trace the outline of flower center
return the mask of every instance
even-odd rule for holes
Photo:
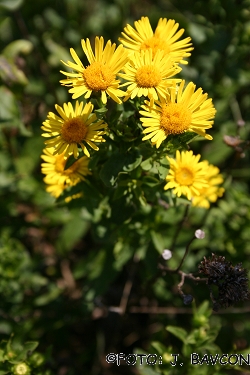
[[[83,122],[81,118],[77,117],[65,121],[62,127],[61,132],[62,137],[66,142],[70,144],[73,143],[79,143],[83,141],[87,135],[88,129],[84,122]]]
[[[65,165],[67,160],[65,159],[64,158],[64,153],[57,155],[54,156],[56,157],[55,164],[55,171],[58,173],[62,173],[64,171]]]
[[[166,134],[180,134],[182,133],[189,128],[192,119],[192,115],[191,111],[185,108],[184,107],[182,103],[170,103],[162,106],[162,111],[160,120],[160,124],[163,130],[164,130]]]
[[[157,50],[164,50],[167,55],[170,51],[169,45],[162,39],[155,36],[153,36],[142,43],[140,49],[142,50],[146,50],[151,48],[153,52],[153,58],[155,54],[156,54]]]
[[[84,79],[85,77],[86,84],[88,88],[94,91],[105,90],[110,86],[114,78],[114,73],[113,75],[109,67],[105,65],[101,62],[94,62],[86,68],[83,73]]]
[[[144,87],[148,88],[149,87],[153,87],[157,86],[160,82],[162,77],[158,70],[152,65],[146,65],[139,68],[136,73],[136,81],[138,86],[140,87]]]
[[[182,167],[184,168],[180,168],[175,174],[175,178],[176,182],[182,185],[188,186],[193,184],[194,178],[193,172],[187,167]]]

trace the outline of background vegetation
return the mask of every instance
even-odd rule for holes
[[[127,213],[119,210],[119,202],[114,204],[111,221],[106,219],[105,214],[109,209],[108,202],[103,197],[100,206],[96,191],[86,191],[88,203],[76,200],[69,203],[57,202],[46,192],[40,168],[40,156],[44,146],[40,126],[55,103],[61,104],[72,98],[60,84],[62,61],[70,59],[69,48],[73,47],[82,57],[80,40],[98,35],[117,43],[123,27],[143,16],[148,16],[154,28],[160,17],[173,18],[185,29],[185,36],[192,36],[194,50],[187,66],[183,67],[181,77],[194,82],[212,97],[217,111],[214,127],[209,133],[214,137],[214,141],[192,142],[192,150],[220,168],[225,180],[225,196],[207,212],[193,207],[177,238],[175,256],[169,263],[173,268],[179,264],[186,246],[197,228],[204,229],[206,238],[192,242],[191,251],[184,264],[183,271],[197,273],[199,261],[213,253],[224,256],[234,264],[242,262],[245,269],[250,269],[249,131],[250,127],[250,1],[224,0],[192,1],[134,0],[78,0],[44,1],[0,0],[0,41],[1,45],[0,66],[0,191],[1,197],[0,226],[0,374],[15,374],[17,363],[26,363],[34,374],[58,375],[99,374],[194,374],[250,373],[244,366],[190,366],[190,353],[250,353],[249,302],[212,314],[208,288],[203,284],[195,284],[192,280],[186,281],[183,290],[196,298],[191,306],[185,306],[178,292],[179,274],[162,274],[158,269],[160,253],[170,246],[175,231],[184,214],[185,205],[163,210],[161,205],[155,205],[150,212],[138,211],[124,232],[123,223]],[[112,353],[158,353],[164,364],[151,366],[107,364],[106,355]],[[184,363],[183,367],[170,367],[171,353],[179,353]],[[151,194],[157,196],[157,189],[152,188]],[[161,175],[161,168],[156,165],[157,173]],[[147,226],[139,225],[146,220]]]

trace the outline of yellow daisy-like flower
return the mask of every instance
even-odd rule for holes
[[[224,181],[219,169],[215,166],[211,164],[210,164],[206,161],[203,162],[207,164],[207,167],[206,178],[208,185],[207,187],[203,187],[200,191],[200,195],[198,196],[193,197],[192,201],[192,205],[195,206],[202,207],[208,209],[210,208],[210,202],[214,203],[215,202],[216,202],[218,198],[222,196],[225,190],[225,189],[219,186]]]
[[[85,177],[91,173],[88,168],[89,161],[90,159],[85,156],[82,157],[76,161],[69,167],[66,170],[65,167],[67,161],[64,157],[64,153],[59,155],[53,155],[53,148],[48,148],[43,150],[43,155],[40,157],[45,161],[41,165],[41,169],[42,173],[46,175],[44,178],[44,182],[48,185],[46,189],[52,196],[58,198],[61,194],[67,187],[75,185],[81,181],[85,180]]]
[[[153,57],[157,50],[163,50],[165,55],[169,55],[175,63],[187,64],[187,61],[183,60],[183,58],[190,56],[190,53],[193,49],[190,37],[178,41],[184,32],[184,29],[178,30],[179,24],[175,22],[175,20],[163,18],[159,19],[155,32],[153,31],[148,17],[143,17],[139,20],[134,22],[135,29],[129,24],[124,28],[124,32],[122,32],[122,37],[118,39],[123,45],[132,51],[139,51],[151,49],[153,50]]]
[[[167,183],[164,188],[164,190],[173,189],[173,193],[179,197],[182,195],[186,196],[190,201],[193,196],[200,195],[200,191],[204,188],[208,187],[208,183],[206,178],[207,170],[207,164],[203,162],[199,162],[200,158],[199,154],[195,156],[192,151],[181,151],[177,150],[176,155],[176,159],[171,158],[167,156],[170,166],[169,172],[166,178]]]
[[[147,135],[141,140],[146,140],[151,139],[151,141],[158,149],[161,144],[170,134],[177,135],[187,131],[196,133],[209,140],[213,139],[210,135],[206,134],[205,130],[212,127],[214,117],[216,112],[211,99],[207,99],[207,94],[204,94],[201,88],[200,88],[195,91],[196,86],[191,81],[183,91],[185,82],[183,79],[179,87],[180,88],[171,88],[165,99],[151,103],[145,100],[145,105],[142,106],[143,110],[139,112],[146,117],[140,118],[142,125],[147,128],[142,132]]]
[[[54,106],[61,117],[58,116],[52,112],[49,112],[47,119],[43,124],[42,128],[46,133],[41,135],[45,137],[53,137],[44,143],[49,147],[55,147],[54,154],[60,154],[64,153],[64,158],[67,158],[67,156],[73,154],[76,159],[79,155],[78,148],[78,144],[80,145],[85,155],[90,156],[88,149],[83,142],[86,142],[93,150],[100,150],[95,143],[98,142],[105,142],[105,140],[102,136],[106,132],[102,130],[108,126],[103,120],[97,120],[96,114],[92,113],[94,106],[90,103],[88,103],[83,106],[83,102],[80,103],[76,100],[75,110],[70,102],[68,104],[64,103],[63,108],[58,105]]]
[[[170,57],[164,57],[164,51],[157,51],[153,58],[152,49],[141,52],[135,52],[129,63],[125,66],[124,71],[125,72],[118,75],[128,81],[121,86],[129,85],[124,100],[130,98],[132,99],[136,96],[140,97],[143,96],[147,96],[151,99],[157,100],[157,99],[165,97],[167,93],[167,88],[171,87],[174,83],[182,81],[179,79],[169,79],[180,72],[181,68],[174,64]]]
[[[60,81],[61,84],[67,86],[72,87],[68,92],[73,94],[72,98],[75,99],[83,95],[86,99],[90,97],[93,92],[100,92],[102,101],[105,105],[107,102],[107,94],[116,102],[120,104],[122,102],[120,98],[124,96],[124,92],[118,88],[120,81],[116,79],[117,73],[122,69],[123,69],[128,60],[128,52],[121,44],[115,51],[116,45],[109,40],[104,49],[104,41],[103,37],[95,37],[95,55],[93,52],[89,39],[83,40],[81,42],[83,50],[90,64],[85,68],[78,56],[73,48],[69,49],[74,62],[69,61],[66,63],[62,61],[67,67],[76,71],[75,73],[72,73],[61,71],[68,78]]]
[[[70,166],[66,170],[65,168],[67,161],[64,156],[64,153],[55,155],[53,155],[53,148],[47,148],[43,150],[44,154],[40,156],[45,162],[41,164],[41,169],[42,173],[46,175],[46,183],[56,184],[54,183],[61,185],[65,183],[68,184],[73,184],[80,181],[80,180],[84,180],[87,175],[91,174],[88,168],[89,161],[90,159],[85,156],[82,157],[77,160]]]

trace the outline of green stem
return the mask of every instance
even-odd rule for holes
[[[182,218],[177,227],[177,228],[173,237],[172,243],[170,249],[173,252],[176,245],[177,240],[180,232],[184,223],[186,220],[187,219],[190,206],[191,205],[186,205],[186,207]]]

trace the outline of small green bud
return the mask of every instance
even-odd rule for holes
[[[7,353],[6,356],[8,359],[12,359],[16,356],[15,353],[10,351],[10,352]]]
[[[12,367],[12,373],[15,375],[29,375],[30,373],[30,369],[28,365],[26,363],[22,362],[23,363],[20,363]]]
[[[198,327],[206,325],[208,321],[207,317],[203,315],[196,315],[193,319],[193,323],[195,327]]]

